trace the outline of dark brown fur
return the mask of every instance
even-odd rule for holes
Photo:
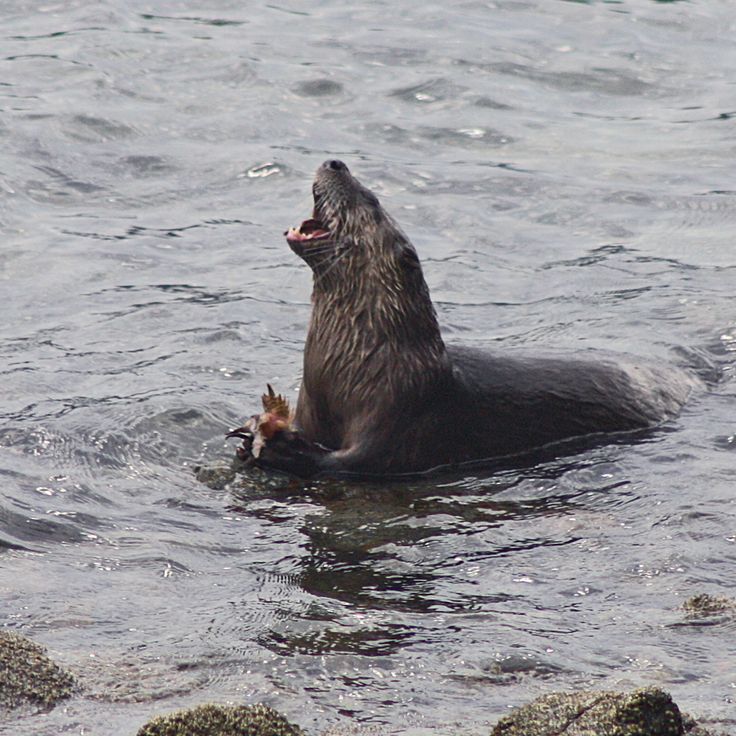
[[[314,271],[313,310],[304,353],[304,373],[294,421],[300,432],[271,445],[259,462],[303,475],[319,472],[396,473],[422,471],[437,466],[518,453],[564,439],[597,433],[629,431],[653,425],[677,412],[696,382],[679,369],[626,364],[605,358],[586,360],[499,355],[445,345],[415,250],[403,232],[382,208],[375,195],[360,184],[341,161],[327,161],[318,169],[314,183],[314,220],[331,233],[315,241],[288,239],[291,247]]]

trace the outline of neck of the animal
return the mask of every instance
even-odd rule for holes
[[[437,369],[445,350],[434,309],[420,269],[409,272],[381,259],[356,259],[345,264],[338,278],[327,287],[316,279],[313,295],[313,309],[305,351],[305,384],[308,390],[318,386],[322,390],[334,391],[343,396],[359,395],[397,377],[385,375],[387,371],[395,371],[406,375],[407,384],[423,379],[423,374]]]

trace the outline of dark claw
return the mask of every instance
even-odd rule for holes
[[[253,467],[255,464],[255,459],[252,454],[249,447],[245,446],[240,447],[236,448],[236,457],[244,463],[246,467]]]
[[[226,434],[226,438],[231,438],[235,437],[246,440],[252,440],[254,436],[253,432],[246,426],[244,426],[231,431]]]
[[[227,433],[226,438],[237,438],[242,440],[242,445],[236,448],[236,455],[247,467],[251,467],[255,464],[255,459],[252,454],[252,448],[256,433],[258,424],[258,416],[253,416],[242,426]]]
[[[225,437],[230,438],[235,437],[252,442],[255,436],[257,430],[259,418],[257,415],[254,415],[242,426],[227,433]]]

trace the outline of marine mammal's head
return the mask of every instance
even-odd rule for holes
[[[349,246],[360,241],[367,231],[374,232],[386,217],[376,196],[356,180],[341,160],[326,160],[317,170],[312,188],[314,203],[312,217],[304,221],[298,228],[292,227],[285,233],[288,243],[294,251],[312,265],[310,255],[325,251],[328,244]]]
[[[409,325],[414,308],[431,312],[432,329],[435,329],[433,311],[417,254],[407,237],[381,206],[376,196],[353,177],[345,164],[337,160],[327,160],[318,169],[312,186],[314,202],[312,217],[306,220],[297,228],[292,228],[285,234],[291,249],[309,265],[314,274],[314,295],[331,294],[346,298],[356,304],[360,301],[375,322],[392,314],[399,321],[404,320]],[[330,301],[320,300],[323,307]]]
[[[292,227],[285,235],[292,250],[310,266],[314,274],[313,309],[309,342],[321,361],[329,354],[356,352],[358,343],[367,350],[369,345],[392,343],[398,352],[411,345],[435,356],[444,351],[434,311],[416,252],[407,237],[381,206],[377,197],[354,177],[342,161],[328,159],[317,169],[312,188],[314,202],[312,216],[296,228]],[[305,379],[308,374],[305,358]]]

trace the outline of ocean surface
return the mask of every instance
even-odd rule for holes
[[[134,733],[151,716],[208,701],[271,704],[314,735],[328,728],[376,727],[380,733],[479,736],[512,707],[552,690],[661,686],[686,710],[736,734],[736,618],[689,622],[679,607],[692,594],[736,595],[736,18],[732,0],[661,1],[315,2],[4,0],[0,8],[0,295],[0,626],[28,635],[79,676],[84,692],[46,714],[19,716],[5,728],[21,736]],[[340,158],[373,190],[415,243],[448,341],[507,350],[616,351],[692,368],[707,384],[678,418],[638,442],[611,444],[536,465],[392,484],[298,483],[258,476],[221,487],[201,483],[193,469],[226,466],[235,451],[223,434],[258,409],[266,381],[295,398],[310,307],[310,272],[286,245],[282,232],[310,215],[312,173],[325,158]]]

